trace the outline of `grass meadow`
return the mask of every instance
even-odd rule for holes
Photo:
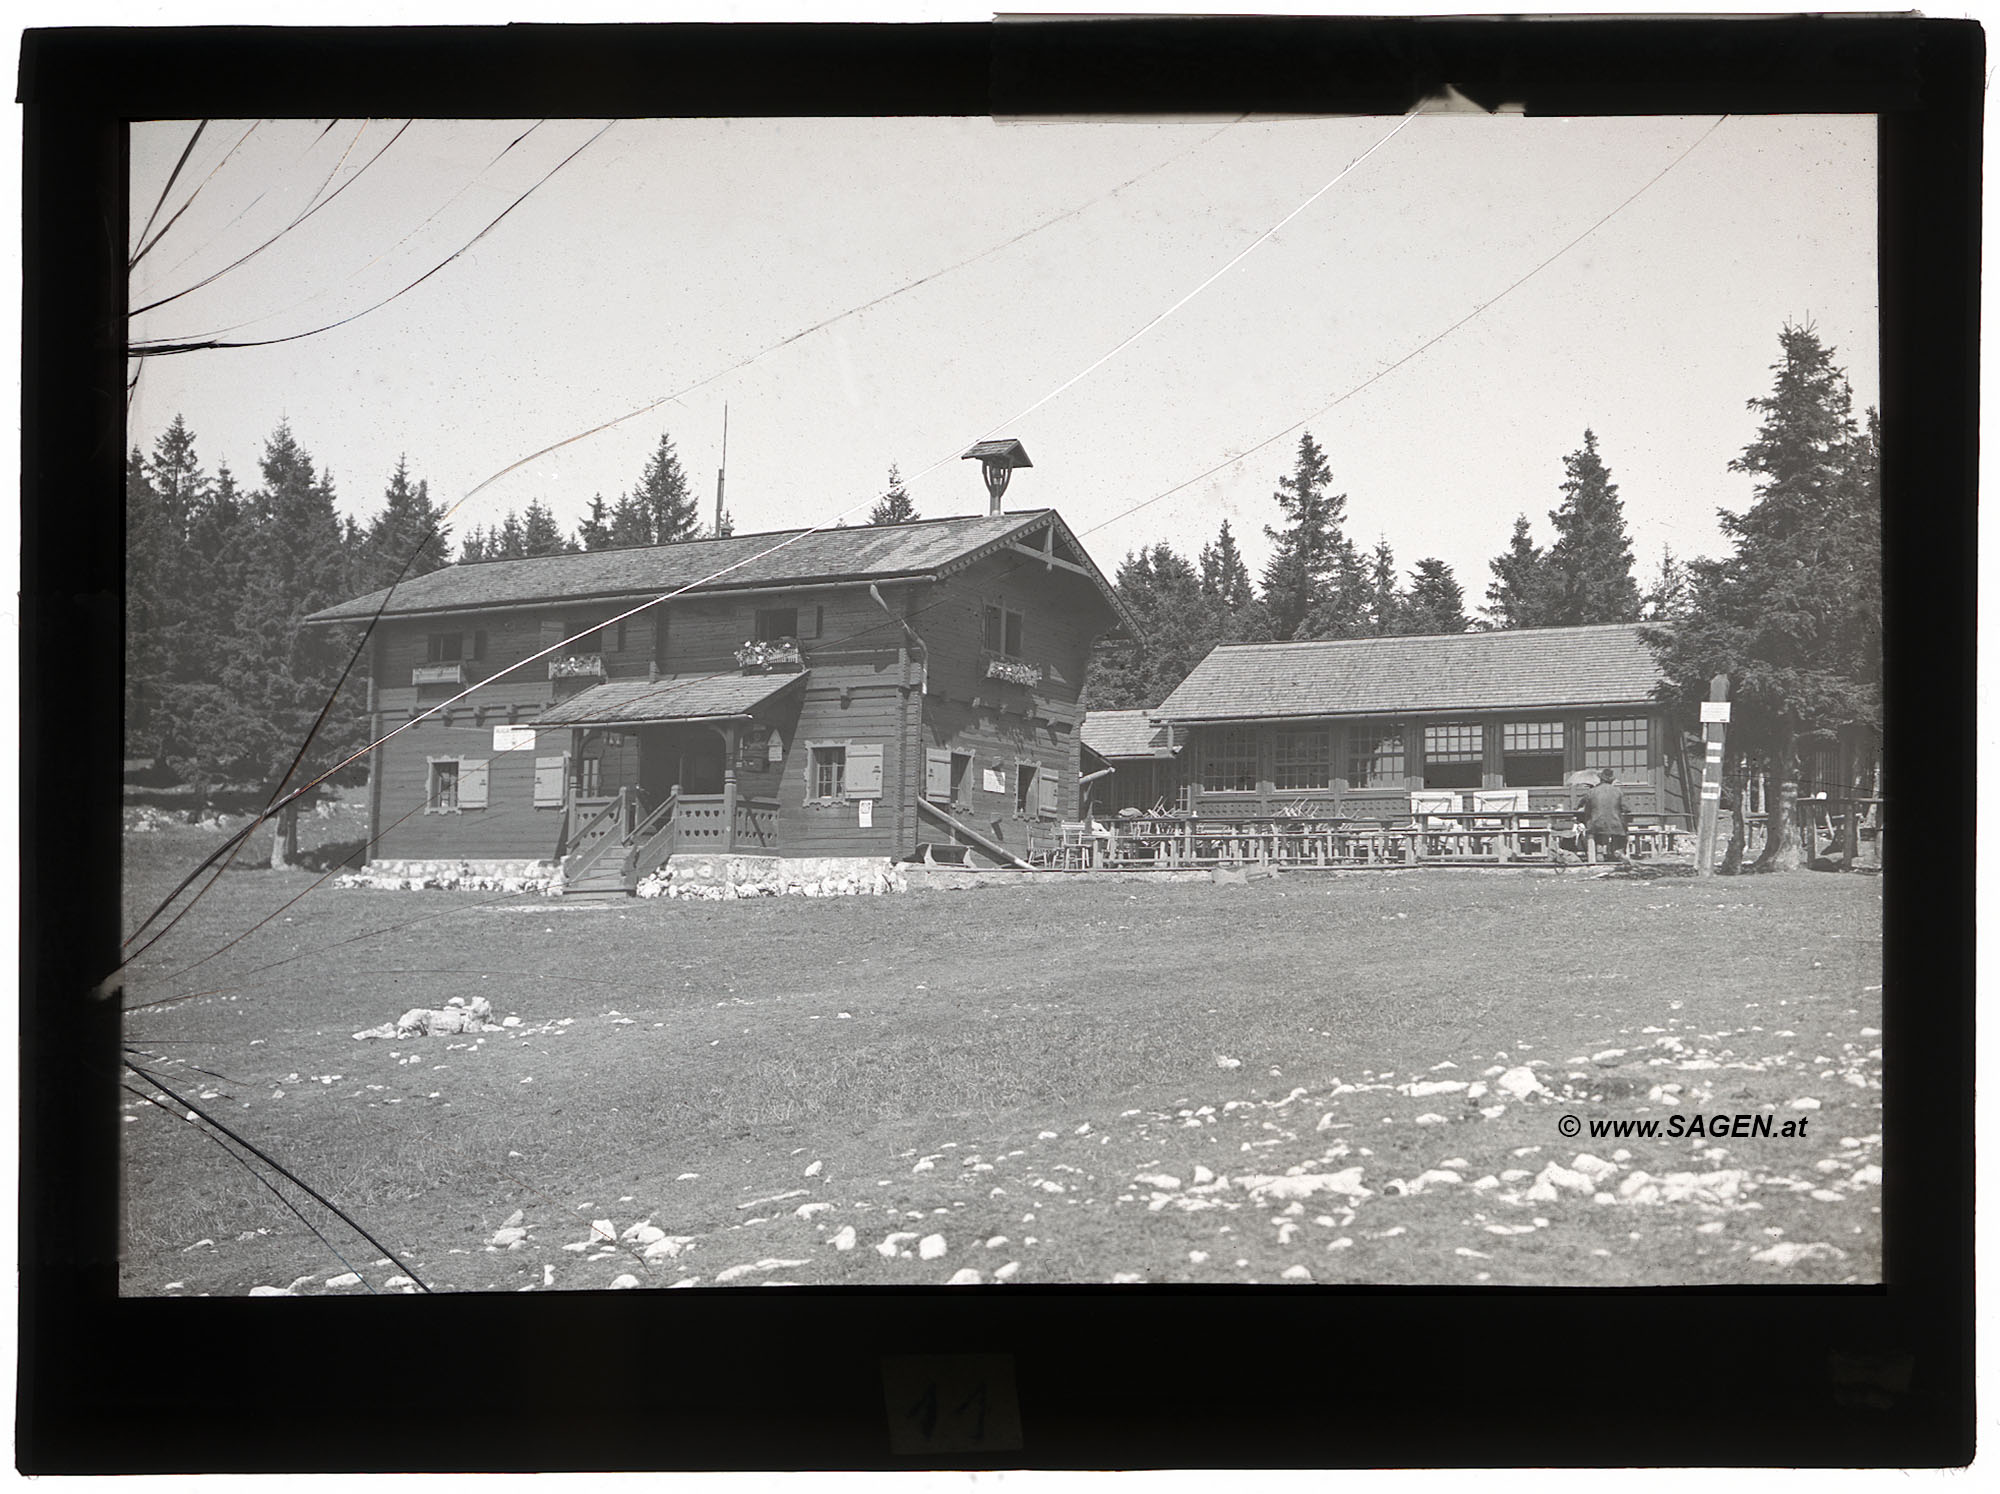
[[[1535,870],[1296,874],[1234,886],[1084,880],[863,898],[583,903],[476,892],[339,890],[313,872],[234,868],[127,972],[132,1061],[313,1183],[383,1242],[387,1257],[281,1181],[325,1242],[178,1109],[125,1100],[124,1291],[147,1295],[457,1290],[548,1290],[770,1284],[1213,1282],[1610,1285],[1877,1281],[1880,1277],[1881,882],[1873,876],[1808,873],[1718,880]],[[126,837],[125,906],[135,923],[222,835],[167,823]],[[515,1026],[485,1034],[360,1041],[353,1034],[454,997],[484,997]],[[1793,1136],[1591,1136],[1590,1125],[1741,1115],[1794,1123]],[[312,821],[308,841],[353,840],[352,808]]]

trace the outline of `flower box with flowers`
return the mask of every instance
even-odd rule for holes
[[[1043,668],[1038,664],[994,655],[987,658],[985,668],[985,677],[1026,686],[1037,686],[1043,682]]]
[[[735,653],[740,667],[747,671],[766,671],[774,669],[797,669],[803,665],[799,644],[793,639],[776,640],[750,640],[741,645]]]
[[[601,653],[552,657],[549,661],[548,676],[551,680],[582,678],[605,678],[605,667]]]

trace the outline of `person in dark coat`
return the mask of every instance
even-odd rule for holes
[[[1585,791],[1577,809],[1578,818],[1585,831],[1600,848],[1606,849],[1620,861],[1628,860],[1628,810],[1612,769],[1608,767],[1600,770],[1598,783]]]

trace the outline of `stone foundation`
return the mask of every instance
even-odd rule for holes
[[[706,854],[677,854],[658,872],[641,882],[636,893],[643,898],[665,897],[710,900],[787,895],[818,897],[883,894],[908,890],[902,870],[886,857],[788,857]]]
[[[442,860],[374,860],[360,871],[335,878],[335,887],[389,890],[458,889],[506,892],[551,892],[559,869],[550,861],[527,859],[460,859]]]

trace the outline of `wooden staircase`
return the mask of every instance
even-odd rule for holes
[[[566,841],[563,858],[564,896],[602,899],[634,895],[639,882],[667,860],[675,841],[678,799],[673,795],[647,813],[636,791],[628,786],[597,808]],[[587,803],[576,806],[578,814],[590,807]]]

